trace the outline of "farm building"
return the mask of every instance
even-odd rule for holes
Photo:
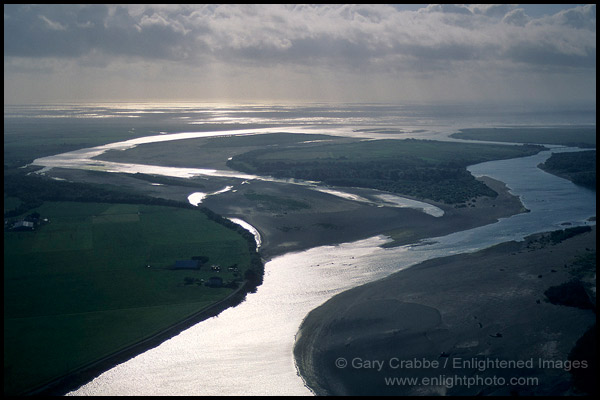
[[[200,264],[198,260],[177,260],[174,265],[173,269],[198,269],[200,268]]]
[[[208,280],[205,284],[205,286],[212,287],[222,287],[223,285],[223,279],[219,277],[212,277],[208,279]]]
[[[18,231],[25,230],[34,230],[34,224],[33,222],[25,221],[17,221],[12,227],[13,230],[20,230]]]

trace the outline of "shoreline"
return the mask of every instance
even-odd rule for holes
[[[294,347],[296,366],[306,385],[317,395],[527,395],[572,394],[569,373],[559,368],[497,369],[476,370],[463,368],[391,368],[391,360],[403,361],[426,360],[441,363],[485,357],[504,360],[566,360],[575,343],[595,321],[594,311],[552,304],[545,300],[544,290],[572,279],[570,263],[579,255],[595,251],[596,226],[592,230],[552,245],[541,245],[538,239],[548,233],[529,235],[524,242],[506,242],[476,252],[449,256],[428,260],[380,280],[342,292],[308,314],[300,327]],[[422,380],[441,373],[450,376],[472,376],[533,377],[539,380],[537,385],[493,387],[457,385],[453,387],[412,384],[385,386],[384,377],[408,377]],[[376,361],[388,362],[382,369],[375,369]],[[365,361],[373,362],[365,368]]]

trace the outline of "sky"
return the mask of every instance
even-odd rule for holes
[[[143,5],[40,5],[4,4],[4,104],[135,101],[154,102],[188,101],[199,102],[343,102],[424,103],[428,102],[580,104],[596,106],[596,5],[528,5],[433,5],[343,4],[291,5],[287,4],[225,5]]]

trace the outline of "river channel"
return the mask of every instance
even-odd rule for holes
[[[390,248],[381,248],[389,239],[383,235],[335,246],[324,246],[276,257],[265,265],[264,283],[241,304],[184,331],[155,348],[109,370],[70,394],[79,395],[313,395],[297,372],[292,351],[299,326],[309,312],[335,295],[356,286],[377,280],[428,259],[459,253],[474,251],[509,240],[521,240],[528,234],[593,223],[587,220],[595,214],[595,192],[579,187],[566,180],[543,172],[537,166],[548,158],[552,152],[578,150],[566,148],[555,148],[530,157],[489,162],[468,167],[474,176],[488,176],[506,183],[513,194],[518,195],[530,212],[503,219],[493,224],[437,238],[430,238],[421,244]],[[71,158],[69,168],[74,168],[87,157]],[[62,166],[47,159],[37,163],[49,167]]]

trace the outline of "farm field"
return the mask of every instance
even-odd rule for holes
[[[4,349],[5,393],[18,393],[44,383],[160,331],[232,293],[237,284],[226,285],[235,280],[242,281],[251,258],[248,243],[242,236],[214,221],[198,210],[148,205],[68,202],[47,202],[28,213],[35,212],[50,221],[31,232],[4,231]],[[199,270],[171,270],[175,262],[201,256],[209,259]],[[220,276],[227,287],[207,287],[202,283],[213,276]],[[221,272],[211,271],[211,265],[220,265]],[[237,265],[237,270],[227,268]]]

